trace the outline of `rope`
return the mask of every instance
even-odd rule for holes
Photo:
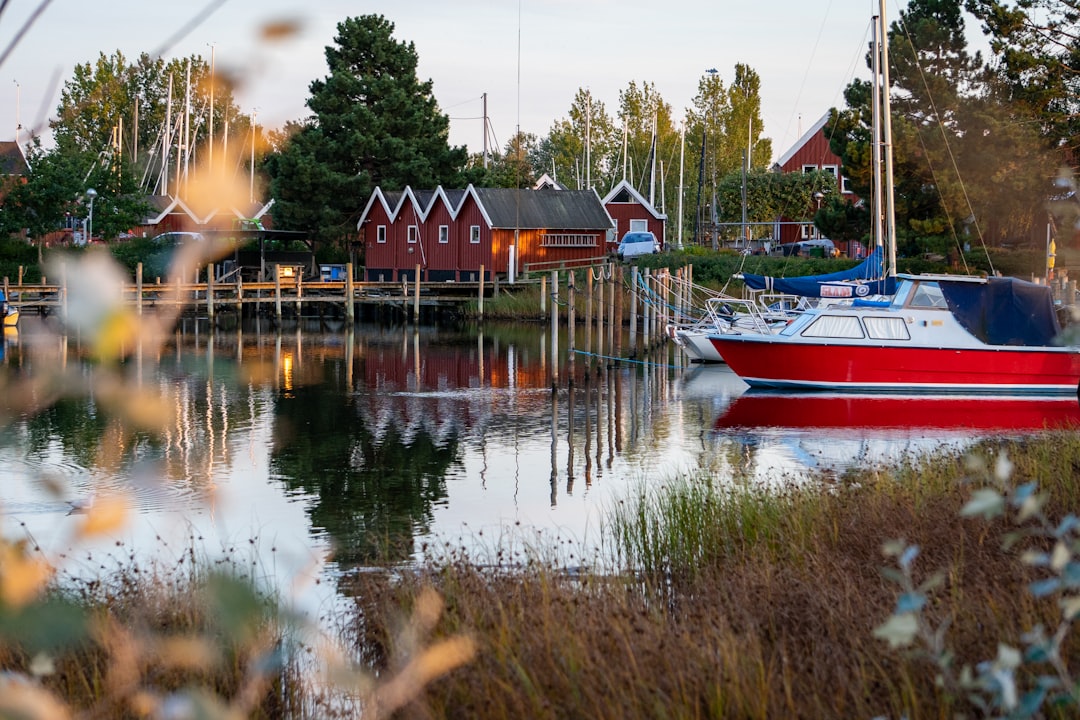
[[[601,359],[634,364],[646,365],[676,369],[684,368],[686,366],[679,366],[666,363],[658,363],[645,360],[637,360],[629,358],[596,354],[575,349],[573,352],[576,354]]]

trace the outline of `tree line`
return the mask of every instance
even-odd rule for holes
[[[771,222],[780,216],[813,221],[833,239],[866,239],[869,229],[872,146],[870,80],[855,80],[844,90],[845,107],[832,109],[826,131],[858,203],[837,192],[835,179],[825,173],[781,175],[770,171],[773,143],[762,134],[760,76],[748,65],[736,64],[729,81],[717,70],[703,72],[690,107],[677,114],[652,82],[629,81],[612,113],[586,89],[579,89],[565,117],[555,120],[545,136],[519,132],[486,156],[449,145],[449,119],[435,100],[432,82],[417,78],[418,55],[413,43],[394,38],[394,23],[380,15],[365,15],[341,20],[332,44],[325,48],[327,76],[310,82],[306,116],[269,131],[236,106],[229,79],[198,55],[166,61],[143,55],[131,62],[118,52],[78,66],[65,84],[51,129],[56,143],[47,150],[36,137],[28,145],[29,176],[22,182],[7,181],[0,211],[0,232],[39,238],[88,212],[87,187],[96,189],[93,226],[97,235],[111,240],[149,214],[148,196],[194,192],[211,177],[206,203],[223,199],[216,179],[231,181],[235,202],[273,198],[275,226],[307,232],[314,250],[343,254],[355,238],[357,221],[372,190],[463,186],[530,187],[543,173],[571,188],[593,187],[602,195],[624,178],[669,216],[669,237],[675,237],[681,191],[684,239],[701,241],[716,223],[739,224],[744,212],[751,222]],[[1069,188],[1076,157],[1080,17],[1076,0],[910,0],[888,31],[898,227],[902,252],[942,250],[965,243],[1034,244],[1052,213],[1065,229],[1077,221]],[[989,58],[968,49],[968,23],[975,23],[989,42]]]

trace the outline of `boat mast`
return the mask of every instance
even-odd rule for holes
[[[882,102],[884,152],[885,168],[885,201],[886,205],[885,228],[889,243],[889,276],[896,277],[896,230],[893,173],[893,154],[890,97],[890,89],[887,27],[885,17],[885,0],[879,0],[880,14],[880,28],[882,53],[881,54],[883,95]]]
[[[872,110],[872,196],[873,218],[872,235],[875,248],[884,248],[883,231],[882,161],[881,104],[881,71],[880,67],[881,49],[880,16],[876,15],[872,18],[872,43],[871,48],[873,81],[871,86],[872,94],[871,102]]]

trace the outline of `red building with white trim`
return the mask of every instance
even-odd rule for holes
[[[824,171],[831,173],[837,178],[837,188],[845,199],[855,202],[859,199],[847,189],[847,182],[842,173],[842,159],[831,151],[828,135],[830,113],[827,112],[787,151],[781,156],[773,166],[773,170],[781,173]],[[774,234],[782,244],[806,240],[821,238],[812,221],[805,223],[792,222],[803,218],[781,218],[778,229]],[[847,243],[838,243],[837,247],[843,254],[848,254]]]
[[[477,188],[471,185],[461,191],[448,189],[388,191],[376,187],[357,224],[365,259],[365,281],[394,281],[415,279],[417,266],[423,281],[477,281],[482,266],[485,278],[521,274],[529,264],[605,257],[614,247],[614,222],[594,190],[574,191],[548,185],[535,189]]]

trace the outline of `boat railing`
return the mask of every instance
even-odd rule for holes
[[[709,316],[717,328],[728,328],[742,332],[746,331],[767,334],[771,333],[770,322],[758,303],[753,299],[711,298],[706,302],[706,309]]]

